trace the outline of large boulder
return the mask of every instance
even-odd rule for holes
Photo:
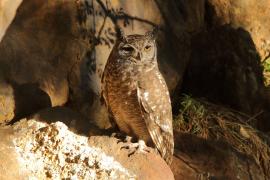
[[[255,0],[236,0],[238,1],[232,0],[208,0],[207,12],[208,10],[209,14],[207,15],[210,25],[213,26],[220,25],[229,24],[237,28],[242,28],[249,32],[256,46],[256,48],[263,60],[270,55],[270,18],[269,20],[270,12],[270,2],[267,0],[263,0],[259,3]]]
[[[5,100],[0,100],[4,107],[1,111],[5,111],[6,116],[0,115],[0,122],[8,122],[13,119],[16,120],[36,112],[44,107],[62,105],[66,104],[69,98],[69,93],[75,91],[74,83],[72,79],[74,67],[78,66],[88,46],[81,38],[80,26],[77,21],[77,4],[73,1],[43,1],[31,0],[29,1],[23,1],[17,12],[16,16],[7,31],[0,44],[0,76],[2,84],[0,92],[9,91]],[[7,107],[6,103],[11,101],[12,98],[13,105]],[[12,6],[5,6],[6,9],[14,7]],[[12,96],[12,90],[14,93]]]
[[[168,165],[165,162],[153,149],[150,153],[144,153],[136,152],[131,155],[133,150],[122,148],[128,145],[132,145],[133,144],[119,142],[119,139],[103,136],[93,136],[89,138],[89,142],[90,146],[101,148],[108,156],[112,156],[118,162],[135,174],[137,179],[154,179],[159,180],[168,179],[174,179],[174,176]]]
[[[183,88],[181,93],[190,94],[197,97],[203,97],[215,103],[221,104],[256,117],[257,121],[256,127],[264,131],[269,131],[269,99],[267,89],[264,84],[264,78],[262,64],[270,56],[270,46],[269,16],[270,2],[263,0],[259,4],[254,0],[247,1],[243,0],[236,1],[230,0],[207,0],[205,8],[205,30],[192,37],[191,46],[191,54],[188,67],[184,76],[184,84],[180,84]]]
[[[51,102],[53,106],[65,104],[68,99],[69,87],[68,80],[69,73],[72,72],[72,68],[78,63],[83,55],[86,46],[84,42],[80,40],[80,32],[76,17],[77,14],[76,3],[72,1],[41,1],[31,0],[29,1],[24,1],[18,9],[16,16],[7,31],[0,44],[0,56],[1,76],[8,82],[17,84],[36,83],[40,89],[49,95]]]
[[[155,152],[144,154],[138,152],[129,157],[129,150],[120,148],[129,144],[127,143],[118,143],[118,139],[110,137],[102,136],[90,137],[90,140],[85,136],[78,135],[70,131],[65,124],[58,122],[49,124],[32,120],[23,120],[10,127],[0,128],[0,134],[5,138],[0,141],[1,145],[0,157],[1,163],[1,179],[20,179],[20,176],[23,177],[43,179],[50,178],[54,179],[63,178],[94,179],[174,179],[172,172],[163,159]]]
[[[264,87],[263,74],[263,70],[260,61],[260,57],[257,51],[251,36],[247,31],[241,28],[235,29],[228,25],[214,27],[207,32],[202,32],[192,38],[192,55],[184,78],[183,89],[184,93],[192,94],[193,96],[206,98],[213,102],[221,103],[243,112],[250,114],[256,114],[264,107],[263,94]]]
[[[110,126],[107,119],[106,110],[103,105],[99,103],[100,87],[100,78],[110,52],[116,39],[115,27],[122,27],[127,35],[132,33],[143,34],[151,29],[155,26],[160,26],[160,31],[157,39],[158,49],[158,60],[160,69],[164,76],[171,93],[176,89],[177,84],[181,84],[183,75],[190,55],[190,37],[203,29],[204,25],[204,0],[196,1],[159,1],[151,0],[146,2],[133,0],[127,1],[111,1],[101,0],[97,1],[85,0],[74,1],[70,0],[60,1],[47,0],[45,1],[29,0],[22,3],[18,10],[14,20],[8,29],[0,45],[0,73],[6,83],[19,84],[17,85],[30,84],[37,84],[38,88],[49,96],[52,106],[57,106],[66,104],[90,117],[94,120],[99,127],[106,128]],[[33,112],[26,112],[27,115]]]
[[[264,83],[263,68],[261,62],[261,58],[253,38],[249,32],[242,28],[235,28],[230,25],[214,26],[207,31],[199,33],[193,37],[191,45],[192,49],[192,53],[190,57],[189,65],[187,67],[182,86],[181,93],[190,94],[195,97],[207,98],[210,101],[218,104],[222,104],[226,106],[245,113],[252,116],[256,117],[256,122],[252,124],[261,131],[269,131],[270,128],[269,123],[269,93]]]

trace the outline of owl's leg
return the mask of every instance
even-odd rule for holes
[[[147,147],[144,141],[145,140],[138,140],[138,142],[134,143],[132,141],[133,138],[129,136],[127,136],[126,139],[126,144],[120,148],[123,149],[128,149],[130,151],[128,155],[129,156],[130,156],[136,153],[149,153],[151,149],[150,147]]]
[[[108,110],[108,118],[111,125],[111,126],[108,130],[107,128],[107,133],[112,137],[119,138],[117,139],[121,138],[122,140],[123,135],[121,135],[121,132],[120,134],[119,129],[115,121],[115,119],[109,107]]]

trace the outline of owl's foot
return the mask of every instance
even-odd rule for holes
[[[115,132],[111,134],[111,137],[113,137],[117,139],[117,144],[121,142],[125,143],[129,141],[127,141],[127,136],[124,134],[120,132]]]
[[[121,133],[117,132],[113,132],[111,135],[111,137],[113,137],[119,139],[124,139],[125,137],[126,136]]]
[[[129,151],[128,157],[129,157],[134,154],[137,153],[143,153],[145,154],[150,152],[150,148],[146,146],[145,142],[142,140],[140,140],[136,143],[132,143],[131,140],[132,138],[131,137],[127,137],[126,140],[128,144],[121,147],[121,149],[128,149]]]

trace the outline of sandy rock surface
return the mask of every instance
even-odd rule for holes
[[[123,148],[128,144],[121,142],[115,138],[97,136],[93,136],[89,138],[89,143],[91,146],[101,148],[107,155],[112,156],[121,164],[132,172],[136,173],[136,179],[141,179],[145,180],[148,179],[163,180],[165,179],[169,180],[174,179],[174,176],[168,165],[167,165],[163,159],[161,159],[159,155],[153,150],[149,153],[135,153],[130,155],[133,150]]]
[[[11,1],[7,0],[0,0],[0,42],[6,31],[6,30],[10,24],[14,17],[16,13],[16,11],[19,5],[21,4],[22,0],[15,0]]]
[[[8,122],[14,118],[15,114],[14,109],[15,111],[15,101],[13,92],[13,88],[9,85],[5,83],[0,81],[0,125],[4,125],[7,121]]]

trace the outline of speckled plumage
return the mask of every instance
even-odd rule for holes
[[[109,57],[103,73],[102,82],[102,94],[108,109],[120,131],[124,132],[129,135],[145,141],[147,145],[154,145],[158,150],[167,163],[171,163],[173,154],[174,144],[173,138],[172,117],[171,104],[168,89],[163,77],[159,71],[157,63],[155,38],[152,31],[143,35],[131,35],[124,37],[117,41]]]

